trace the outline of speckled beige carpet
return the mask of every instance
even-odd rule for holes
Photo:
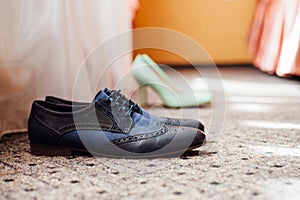
[[[98,158],[82,156],[66,157],[53,157],[35,156],[30,154],[28,140],[26,134],[5,135],[0,142],[0,199],[139,199],[143,198],[148,199],[300,199],[300,82],[296,80],[284,79],[264,74],[255,69],[248,67],[224,67],[220,69],[226,94],[226,114],[225,121],[222,131],[213,136],[209,135],[207,144],[181,157],[158,159],[120,159]],[[150,108],[152,113],[179,117],[186,113],[193,118],[198,118],[209,127],[213,105],[200,108],[172,109],[156,106]],[[185,69],[179,70],[190,79],[194,78],[192,70]],[[157,96],[153,95],[152,99],[156,102]]]

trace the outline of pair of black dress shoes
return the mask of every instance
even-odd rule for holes
[[[92,103],[88,103],[74,102],[48,96],[44,101],[34,101],[32,107],[28,123],[28,134],[32,153],[37,155],[66,156],[75,154],[79,152],[83,152],[91,154],[95,156],[121,157],[158,157],[180,155],[189,150],[199,147],[205,143],[204,127],[202,123],[196,120],[190,119],[179,119],[160,117],[151,114],[120,93],[120,91],[106,89],[99,91]]]

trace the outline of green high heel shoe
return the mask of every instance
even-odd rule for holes
[[[147,92],[146,87],[149,86],[160,96],[166,107],[174,108],[183,107],[191,107],[203,105],[211,102],[211,97],[208,91],[195,91],[187,90],[189,91],[184,91],[177,87],[171,78],[147,55],[143,54],[144,55],[137,55],[133,63],[133,74],[140,86],[140,105],[147,105]]]

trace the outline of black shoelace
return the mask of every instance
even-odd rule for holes
[[[117,108],[117,111],[122,111],[127,113],[124,114],[129,115],[130,113],[136,105],[136,104],[132,102],[132,101],[128,99],[123,95],[121,94],[121,90],[115,91],[117,90],[112,90],[108,96],[105,100],[106,101],[110,101],[112,107]]]

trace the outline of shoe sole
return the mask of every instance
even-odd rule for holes
[[[73,148],[60,146],[54,146],[38,144],[30,143],[30,153],[34,155],[41,156],[78,156],[76,155],[85,156],[92,156],[93,154],[86,150],[82,149]],[[155,154],[151,155],[137,156],[131,156],[111,155],[105,155],[97,153],[94,153],[99,157],[120,158],[150,158],[165,157],[169,157],[173,155],[178,157],[178,153],[182,152],[182,154],[187,151],[190,151],[197,148],[203,146],[206,142],[205,138],[204,140],[201,144],[191,147],[184,151],[183,150],[179,150],[175,152],[172,152],[164,154],[155,155]]]

